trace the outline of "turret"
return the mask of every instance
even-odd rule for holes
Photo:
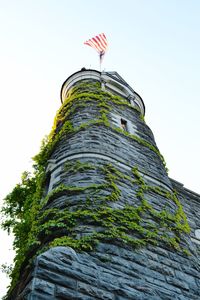
[[[69,76],[63,84],[60,92],[62,105],[57,114],[52,131],[49,136],[47,143],[43,145],[40,154],[36,156],[37,168],[40,172],[42,195],[35,203],[32,209],[30,232],[26,241],[27,245],[24,255],[34,259],[34,263],[27,266],[29,260],[25,259],[20,270],[19,280],[9,299],[34,299],[99,299],[121,300],[130,299],[191,299],[189,298],[177,298],[183,291],[187,297],[192,295],[191,288],[179,278],[175,278],[174,262],[178,256],[184,264],[188,262],[188,254],[195,256],[195,249],[189,237],[190,229],[183,208],[168,176],[165,162],[155,142],[153,134],[144,120],[145,108],[143,100],[117,72],[101,72],[83,69]],[[197,286],[193,283],[195,296]],[[31,240],[33,247],[29,246]]]

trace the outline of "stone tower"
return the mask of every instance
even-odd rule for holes
[[[28,238],[29,243],[24,254],[27,258],[22,261],[16,285],[9,294],[8,299],[42,299],[72,299],[89,300],[96,299],[119,300],[131,299],[136,300],[147,300],[172,299],[183,300],[200,299],[199,245],[198,230],[199,226],[200,196],[186,189],[179,183],[168,177],[164,160],[157,147],[152,132],[144,121],[145,107],[142,99],[124,80],[117,72],[103,72],[83,69],[71,75],[64,83],[61,90],[62,105],[56,117],[54,126],[48,140],[36,158],[39,170],[45,170],[44,180],[41,185],[42,195],[32,211],[32,221]]]

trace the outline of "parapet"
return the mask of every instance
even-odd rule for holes
[[[145,106],[143,101],[139,94],[136,93],[120,75],[116,72],[104,72],[106,71],[100,72],[96,70],[82,68],[80,71],[76,72],[70,76],[66,79],[62,86],[60,95],[62,104],[66,98],[69,94],[71,88],[78,82],[84,80],[93,80],[97,81],[101,83],[102,90],[104,90],[116,95],[120,96],[126,99],[129,103],[135,107],[140,110],[141,113],[144,117],[145,113]]]

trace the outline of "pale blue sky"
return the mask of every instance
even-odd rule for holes
[[[200,128],[199,112],[200,108],[200,73],[200,1],[190,0],[126,0],[122,1],[112,0],[26,0],[0,1],[0,93],[1,167],[1,175],[0,198],[4,197],[20,179],[20,174],[31,166],[31,157],[38,152],[41,139],[50,131],[55,113],[60,104],[59,94],[62,83],[72,73],[84,67],[99,69],[98,54],[90,47],[83,45],[84,41],[103,31],[107,36],[109,44],[109,49],[104,59],[103,68],[108,71],[117,71],[142,97],[146,106],[146,119],[147,123],[153,131],[157,144],[167,163],[171,177],[183,183],[188,188],[200,193],[199,178],[200,162],[199,158],[200,148],[199,134]],[[7,249],[11,247],[5,233],[0,232],[0,237],[3,244],[0,263],[10,260],[11,254]],[[2,275],[0,291],[0,297],[5,293],[5,287],[7,283]]]

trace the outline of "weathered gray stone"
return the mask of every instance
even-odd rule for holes
[[[182,253],[161,244],[157,246],[149,245],[142,249],[134,250],[124,244],[108,243],[99,243],[95,251],[88,253],[79,253],[68,247],[55,247],[38,256],[31,271],[30,280],[22,290],[14,291],[9,300],[37,300],[55,299],[88,300],[100,299],[111,300],[200,300],[200,264],[199,260],[200,244],[193,242],[187,234],[181,242],[181,246],[191,251],[189,258]],[[155,147],[157,147],[152,133],[148,126],[140,118],[140,114],[130,107],[123,107],[112,103],[112,112],[108,117],[113,128],[98,124],[85,128],[62,139],[58,142],[51,156],[54,163],[49,168],[54,176],[50,186],[50,190],[55,188],[60,184],[76,187],[83,187],[93,184],[100,184],[105,183],[105,177],[98,168],[81,172],[66,174],[64,167],[66,162],[74,162],[78,160],[82,162],[90,163],[100,167],[108,163],[112,163],[126,175],[133,176],[131,168],[137,165],[147,184],[164,188],[169,191],[176,189],[191,226],[191,237],[195,238],[195,230],[200,228],[200,196],[184,188],[183,185],[169,178],[159,155],[147,147],[121,133],[114,130],[121,118],[127,120],[130,127],[138,136]],[[108,190],[102,190],[93,194],[89,191],[56,195],[47,203],[44,209],[53,208],[63,209],[68,208],[72,210],[85,205],[88,197],[92,195],[92,205],[101,197],[109,194]],[[112,207],[123,208],[126,204],[136,206],[141,204],[136,195],[136,187],[125,179],[121,178],[118,183],[122,195],[116,203],[107,204]],[[90,101],[87,106],[76,109],[70,119],[76,128],[86,122],[98,119],[100,108],[95,100],[92,106]],[[144,196],[157,212],[165,208],[170,213],[176,213],[176,204],[171,200],[163,196],[146,191]],[[95,230],[99,232],[102,228],[88,223],[80,224],[76,227],[77,236],[86,236]],[[147,216],[143,223],[143,227],[147,221],[155,223],[151,216]]]

